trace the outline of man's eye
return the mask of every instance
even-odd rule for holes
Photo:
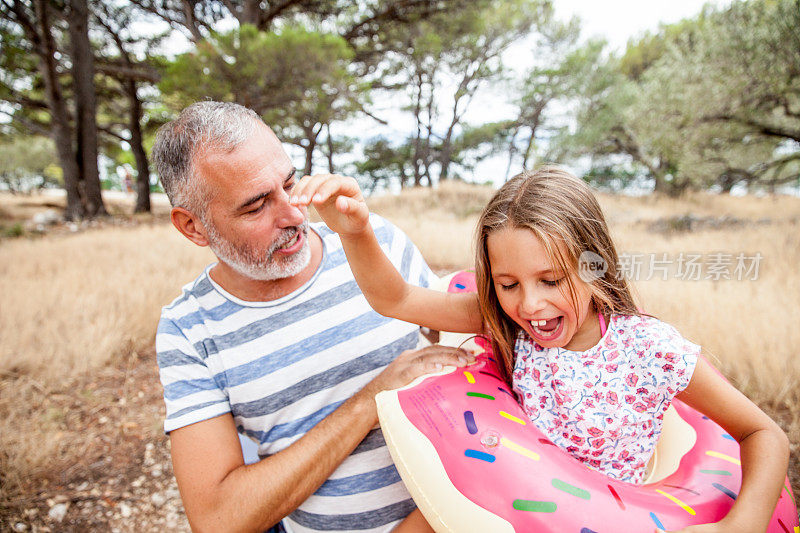
[[[290,182],[285,183],[284,188],[284,189],[288,191],[292,189],[295,185],[296,184],[295,180],[291,180]]]
[[[259,205],[254,208],[250,210],[245,212],[245,214],[253,214],[257,213],[262,210],[266,203],[265,201],[262,201]]]

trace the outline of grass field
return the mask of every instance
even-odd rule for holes
[[[208,251],[193,246],[167,223],[162,205],[155,216],[125,216],[128,204],[121,202],[112,207],[118,219],[73,231],[60,226],[42,235],[25,232],[22,237],[0,239],[0,470],[3,476],[0,498],[10,501],[43,480],[65,477],[64,470],[83,453],[87,435],[69,428],[70,413],[47,402],[52,395],[70,394],[76,409],[100,409],[93,386],[109,368],[130,374],[133,365],[154,365],[152,345],[160,307],[177,296],[182,285],[192,280],[212,258]],[[635,283],[643,309],[676,326],[687,338],[701,344],[727,378],[781,424],[793,443],[790,473],[796,494],[800,488],[800,303],[800,199],[784,197],[742,198],[701,195],[678,199],[600,196],[619,250],[641,259],[645,279],[651,258],[660,266],[651,280],[641,279]],[[435,191],[410,189],[399,196],[370,199],[371,209],[384,215],[406,231],[439,273],[472,266],[471,243],[475,221],[492,190],[450,183]],[[0,227],[10,228],[44,208],[59,209],[60,199],[34,197],[22,199],[0,196]],[[703,277],[722,264],[733,279],[682,280],[677,271],[680,254],[699,256]],[[128,429],[162,441],[157,411]],[[752,270],[737,281],[736,255],[759,257],[757,280]],[[106,435],[113,446],[115,434]],[[104,435],[101,426],[93,437]]]

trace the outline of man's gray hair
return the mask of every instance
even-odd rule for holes
[[[261,119],[254,111],[235,103],[208,101],[201,101],[186,107],[176,119],[164,125],[158,130],[152,152],[152,157],[164,189],[172,205],[186,208],[202,218],[205,212],[203,205],[208,199],[201,182],[195,174],[194,159],[199,151],[209,148],[227,151],[231,151],[247,140],[251,136]]]

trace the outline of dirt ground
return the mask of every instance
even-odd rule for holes
[[[0,508],[0,530],[41,532],[120,531],[156,532],[189,530],[171,468],[168,439],[161,430],[164,412],[161,386],[158,379],[154,352],[133,355],[123,368],[105,369],[91,381],[73,381],[56,390],[37,390],[31,386],[26,394],[39,397],[44,411],[67,413],[59,422],[63,429],[58,434],[66,445],[44,472],[38,472],[36,485],[27,480],[17,480],[17,487]],[[0,394],[0,411],[12,400],[4,394],[12,389],[5,379]]]

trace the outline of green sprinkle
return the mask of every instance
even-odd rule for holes
[[[483,398],[491,400],[496,400],[493,396],[485,394],[473,392],[467,392],[467,396],[474,397]]]
[[[732,474],[731,472],[723,470],[707,470],[701,469],[700,472],[705,474],[718,475],[722,475],[731,476]]]
[[[534,501],[518,499],[513,501],[513,508],[522,511],[551,513],[556,511],[557,506],[554,502]]]
[[[554,478],[551,482],[552,486],[557,489],[577,497],[587,500],[591,497],[589,492],[585,490],[562,481]]]

